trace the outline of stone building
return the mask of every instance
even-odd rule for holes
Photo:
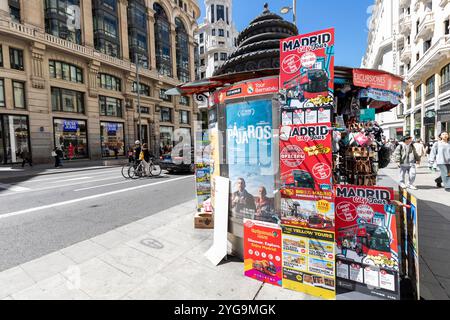
[[[0,0],[0,164],[19,162],[22,149],[29,149],[35,163],[52,161],[51,153],[55,146],[61,146],[66,156],[73,155],[74,159],[98,159],[126,155],[127,150],[138,138],[148,143],[155,154],[169,150],[179,138],[179,134],[192,136],[193,121],[197,120],[198,108],[189,97],[173,97],[165,95],[165,90],[195,78],[194,53],[194,36],[200,11],[196,0]],[[139,63],[141,119],[142,128],[139,134],[136,64]]]

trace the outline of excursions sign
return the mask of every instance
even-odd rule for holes
[[[338,185],[335,187],[336,201],[336,267],[337,285],[342,288],[388,299],[399,299],[399,259],[396,216],[395,209],[391,202],[394,198],[394,189],[379,187],[372,187],[345,185]]]

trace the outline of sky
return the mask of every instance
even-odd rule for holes
[[[373,0],[297,0],[297,25],[301,34],[334,27],[336,35],[335,56],[335,65],[353,67],[359,67],[361,63],[361,59],[364,55],[367,43],[368,30],[367,23],[370,17],[371,7],[375,1]],[[292,0],[233,0],[233,21],[239,31],[241,31],[257,16],[262,13],[265,1],[269,4],[270,11],[277,13],[287,20],[292,21],[292,12],[282,16],[279,12],[283,6],[292,6]],[[203,21],[205,14],[205,9],[204,0],[198,0],[202,13],[199,22]]]

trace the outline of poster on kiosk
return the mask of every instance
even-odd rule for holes
[[[281,208],[283,272],[282,287],[289,289],[328,299],[335,298],[335,220],[332,172],[332,133],[331,128],[334,93],[334,29],[328,29],[281,40],[280,47],[280,95],[281,101],[280,156]]]
[[[399,288],[399,254],[395,207],[390,204],[394,197],[394,192],[392,188],[345,185],[336,185],[336,261],[337,283],[338,287],[352,291],[356,291],[386,299],[396,300],[400,299]]]

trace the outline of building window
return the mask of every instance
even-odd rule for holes
[[[204,33],[200,33],[199,38],[199,42],[202,43],[204,42]]]
[[[158,3],[154,3],[153,8],[155,11],[155,38],[156,60],[156,66],[159,74],[167,76],[172,77],[171,45],[170,34],[170,26],[168,18],[166,13],[162,7]]]
[[[0,67],[1,67],[5,66],[3,64],[3,54],[2,47],[0,44]]]
[[[160,126],[160,153],[161,155],[165,154],[170,153],[172,149],[174,144],[173,137],[173,129],[172,127]]]
[[[220,59],[221,61],[225,61],[227,58],[227,53],[220,53]]]
[[[179,101],[180,105],[189,106],[190,101],[189,97],[185,96],[180,96]]]
[[[224,37],[225,36],[224,29],[218,29],[219,31],[219,36]]]
[[[165,101],[170,102],[172,101],[172,96],[170,96],[166,95],[166,91],[168,91],[164,89],[160,89],[160,91],[159,98]]]
[[[120,57],[120,38],[118,25],[117,0],[93,0],[92,6],[93,8],[94,36],[94,47],[101,52],[114,57]]]
[[[200,65],[203,66],[205,66],[205,59],[201,59],[200,61]]]
[[[51,87],[52,103],[52,111],[63,112],[84,113],[84,93],[76,91],[59,88]]]
[[[216,30],[214,27],[211,32],[212,36],[215,36],[216,34]]]
[[[218,61],[218,53],[214,53],[214,61]]]
[[[227,38],[231,37],[230,36],[229,31],[227,31]]]
[[[189,52],[188,35],[184,25],[180,19],[176,17],[175,21],[176,27],[176,49],[177,71],[177,76],[180,81],[184,83],[190,81],[189,60]]]
[[[144,0],[130,0],[128,3],[128,26],[129,48],[129,54],[131,62],[135,63],[140,63],[144,68],[148,68],[149,64],[148,62],[147,27],[147,17],[146,8]],[[139,58],[136,61],[136,56]]]
[[[0,164],[16,163],[22,161],[21,154],[23,150],[32,151],[29,147],[29,135],[28,118],[25,116],[18,116],[3,114],[5,115],[0,115]]]
[[[222,5],[217,5],[217,21],[221,20],[221,18],[224,22],[225,20],[225,13],[224,6]]]
[[[25,102],[25,83],[23,82],[13,81],[13,92],[14,108],[23,109],[27,108],[26,107]]]
[[[11,18],[17,22],[20,22],[20,16],[21,18],[20,9],[20,0],[8,0],[9,5],[10,13]]]
[[[5,107],[5,92],[4,83],[4,79],[0,79],[0,107]]]
[[[420,53],[417,53],[416,56],[416,61],[420,60]]]
[[[423,50],[424,48],[424,54],[431,46],[431,38],[430,40],[424,41],[423,48],[424,46]]]
[[[9,49],[10,55],[10,65],[12,69],[20,70],[24,70],[23,50],[12,48]]]
[[[97,83],[100,88],[110,90],[117,91],[121,92],[121,79],[112,75],[107,74],[103,73],[99,73],[97,77]]]
[[[446,91],[450,90],[450,64],[447,64],[441,71],[440,73],[441,77],[441,83],[440,92],[442,93]]]
[[[229,9],[230,8],[226,7],[226,22],[229,26]]]
[[[165,107],[161,107],[160,114],[160,121],[163,122],[172,122],[172,112],[171,108]]]
[[[434,74],[433,76],[428,79],[427,78],[426,85],[426,100],[433,98],[435,95],[435,79]]]
[[[74,43],[81,44],[81,29],[77,27],[75,23],[79,18],[74,16],[76,13],[71,6],[80,6],[79,0],[45,0],[45,29],[47,33]]]
[[[201,72],[201,79],[204,79],[206,77],[206,73],[205,72]]]
[[[56,118],[53,119],[54,131],[55,146],[61,147],[65,158],[69,158],[69,153],[71,153],[73,159],[85,158],[88,156],[87,141],[87,128],[86,121],[82,120],[74,119],[60,119]]]
[[[180,124],[188,124],[190,123],[190,119],[189,115],[190,117],[190,113],[189,111],[181,110],[179,111],[180,119]]]
[[[214,11],[215,7],[214,9],[214,4],[212,4],[211,7],[211,23],[214,23],[215,21],[215,16]]]
[[[202,46],[200,46],[200,54],[204,54],[204,47]]]
[[[115,98],[111,97],[99,96],[100,111],[100,115],[103,116],[119,117],[120,119],[122,116],[122,100]]]
[[[123,156],[125,155],[124,132],[124,127],[123,123],[111,122],[100,122],[100,129],[101,145],[102,157],[108,157]]]
[[[140,89],[140,95],[149,96],[151,96],[150,92],[150,88],[149,86],[142,83],[139,83]],[[133,82],[132,88],[132,92],[135,93],[137,93],[137,82]]]
[[[422,100],[422,85],[418,85],[415,90],[415,103],[416,105],[421,104]]]
[[[51,78],[60,79],[77,83],[83,83],[83,70],[77,66],[73,65],[63,62],[53,60],[49,60],[49,74]]]
[[[142,106],[140,107],[141,109],[141,113],[150,114],[150,109],[151,108]],[[138,112],[139,112],[138,108],[137,111]]]
[[[450,20],[448,19],[444,21],[444,31],[445,35],[449,35],[450,33]]]

